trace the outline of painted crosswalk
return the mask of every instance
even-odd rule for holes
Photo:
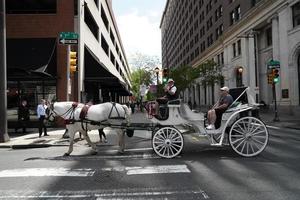
[[[0,178],[17,177],[33,177],[54,176],[77,177],[93,176],[97,172],[117,172],[124,173],[127,175],[131,175],[154,174],[159,174],[182,173],[189,173],[191,172],[186,165],[155,165],[153,166],[131,166],[111,167],[96,169],[83,169],[61,168],[28,168],[14,169],[4,170],[0,171]]]
[[[0,189],[0,199],[98,199],[96,200],[105,199],[175,199],[208,199],[210,198],[206,192],[200,188],[196,187],[182,187],[178,188],[166,187],[157,187],[155,188],[149,187],[145,188],[129,188],[111,189],[95,190],[73,191],[65,191],[67,190],[59,191],[31,191],[13,190],[5,191]]]

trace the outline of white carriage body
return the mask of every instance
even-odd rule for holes
[[[183,103],[179,100],[176,100],[178,104],[171,103],[167,105],[168,109],[168,118],[164,120],[161,120],[154,117],[150,120],[155,124],[161,127],[174,127],[180,130],[183,134],[188,133],[192,130],[199,135],[206,136],[212,146],[221,146],[230,144],[235,151],[241,155],[248,157],[258,155],[265,147],[268,140],[268,132],[264,123],[257,118],[257,116],[252,116],[258,108],[259,104],[255,103],[253,96],[249,92],[249,88],[235,88],[238,94],[235,94],[234,101],[222,116],[220,128],[213,130],[207,130],[205,127],[205,113],[200,112],[198,113],[192,111],[187,104]],[[256,144],[250,143],[250,139],[254,141],[254,136],[256,132],[266,134],[258,137],[263,137],[263,141],[259,141],[255,139],[259,144],[262,143],[261,148]],[[163,157],[169,158],[169,155],[165,156],[156,151],[156,153]],[[242,130],[241,123],[248,127]],[[159,137],[164,137],[165,133],[162,133]],[[244,98],[243,102],[239,102],[242,98]],[[153,147],[155,151],[155,145],[153,142]],[[243,152],[246,147],[246,153]],[[243,140],[239,138],[243,136]],[[238,152],[240,148],[242,152]],[[159,129],[156,133],[157,133],[161,130]],[[236,147],[235,149],[235,143],[237,143]],[[238,119],[244,119],[241,121]],[[257,147],[257,150],[253,150]],[[250,124],[245,125],[246,123]]]

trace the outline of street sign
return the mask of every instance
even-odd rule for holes
[[[267,63],[268,69],[279,68],[280,68],[280,61],[276,60],[272,60],[274,59],[271,60]]]
[[[78,44],[78,33],[72,32],[61,32],[59,35],[59,43],[62,44]]]
[[[60,39],[59,42],[61,44],[78,44],[78,39]]]

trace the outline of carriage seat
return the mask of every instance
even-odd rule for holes
[[[241,106],[242,104],[243,103],[236,101],[238,102],[235,102],[229,106],[225,112],[226,113],[238,110]]]
[[[172,100],[168,101],[167,106],[170,107],[178,107],[178,109],[181,105],[181,99],[174,99],[176,100]]]

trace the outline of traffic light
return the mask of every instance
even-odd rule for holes
[[[168,70],[169,69],[165,68],[163,70],[163,79],[162,79],[164,84],[167,83],[168,78],[169,74],[168,76]]]
[[[268,84],[273,84],[273,74],[268,74]]]
[[[277,69],[273,69],[273,81],[275,84],[279,82],[279,70]]]
[[[70,72],[71,74],[77,71],[78,71],[77,68],[77,52],[73,51],[70,51],[69,54],[69,63],[70,67],[69,65]]]

